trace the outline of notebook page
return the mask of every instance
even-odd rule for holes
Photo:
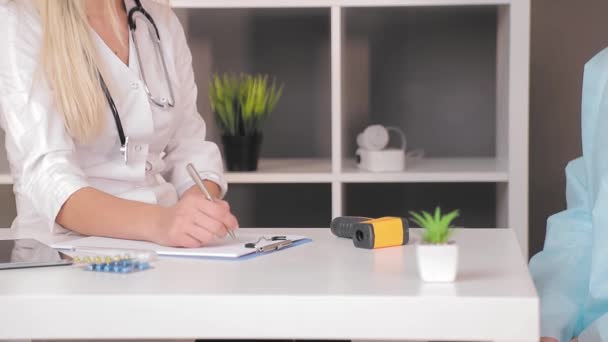
[[[238,258],[255,252],[254,248],[247,248],[243,245],[250,242],[255,242],[263,235],[251,233],[244,233],[238,232],[236,241],[229,237],[215,241],[207,246],[199,248],[184,248],[166,247],[150,242],[99,237],[87,237],[58,243],[51,246],[56,249],[93,248],[107,248],[155,251],[160,256],[179,256],[202,257]],[[307,238],[303,236],[285,235],[288,240],[297,241]],[[273,243],[273,241],[260,241],[257,246],[267,245]],[[272,236],[265,236],[269,238]]]

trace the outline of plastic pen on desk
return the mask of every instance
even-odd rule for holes
[[[212,196],[209,192],[199,174],[191,163],[189,163],[186,167],[189,174],[192,179],[203,193],[207,200],[214,202],[214,198]],[[236,237],[233,231],[229,229],[227,229],[228,234],[234,239],[236,239]]]

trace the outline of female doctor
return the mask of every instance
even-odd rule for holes
[[[194,80],[191,55],[180,23],[169,7],[150,0],[18,0],[0,0],[0,33],[3,49],[0,59],[0,123],[6,134],[6,147],[14,183],[18,215],[12,227],[33,227],[55,231],[71,230],[82,234],[144,240],[170,246],[199,247],[237,228],[237,221],[224,201],[208,202],[187,174],[186,165],[192,162],[212,194],[221,199],[227,190],[218,146],[205,140],[205,124],[196,109],[197,89]]]
[[[575,337],[581,342],[608,341],[608,151],[608,87],[608,48],[586,64],[583,86],[582,115],[582,157],[570,162],[566,169],[567,183],[566,187],[567,209],[549,218],[544,250],[532,258],[530,268],[541,300],[541,333],[544,341],[569,341]]]

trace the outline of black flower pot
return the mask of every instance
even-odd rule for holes
[[[245,136],[222,136],[227,169],[229,171],[256,171],[258,163],[261,145],[263,138],[263,134],[255,134],[257,135]]]

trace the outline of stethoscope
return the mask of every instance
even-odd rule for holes
[[[135,6],[129,10],[127,18],[131,37],[133,41],[139,65],[139,70],[144,84],[144,88],[149,100],[155,105],[161,108],[173,108],[175,104],[174,95],[166,63],[162,49],[159,32],[153,19],[150,15],[143,7],[140,0],[134,0]],[[169,98],[163,97],[156,97],[152,95],[149,89],[147,79],[144,71],[138,44],[137,37],[134,33],[136,29],[136,15],[140,16],[142,21],[146,23],[150,37],[155,47],[155,52],[160,58],[166,81],[169,94]],[[115,104],[107,86],[100,73],[99,75],[101,86],[107,100],[115,122],[120,141],[120,151],[123,156],[126,165],[128,161],[129,137],[125,135],[120,117]]]

